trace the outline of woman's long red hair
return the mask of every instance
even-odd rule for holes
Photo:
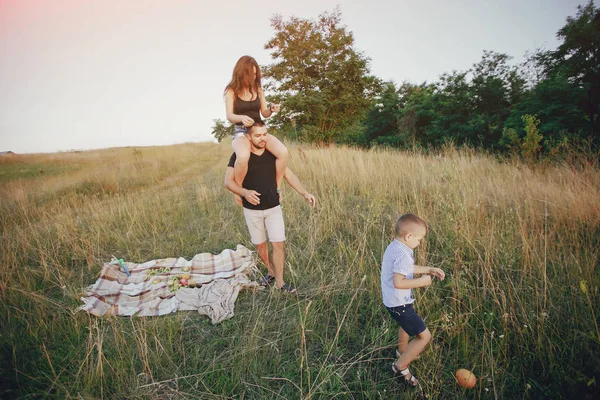
[[[245,55],[241,57],[237,62],[234,68],[231,81],[225,88],[225,92],[231,88],[236,96],[247,90],[252,94],[258,93],[258,89],[261,88],[261,72],[257,62],[253,57]],[[253,68],[256,68],[256,76],[254,80],[252,80]]]

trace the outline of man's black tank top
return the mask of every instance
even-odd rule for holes
[[[279,197],[276,186],[276,157],[266,149],[261,156],[257,155],[250,151],[250,158],[248,164],[248,170],[243,182],[242,187],[247,189],[254,190],[261,194],[259,205],[253,205],[244,198],[242,198],[244,208],[258,210],[264,210],[279,206]],[[237,154],[233,153],[229,160],[228,167],[234,168]]]
[[[247,101],[240,99],[235,93],[234,103],[234,107],[233,112],[237,115],[245,115],[251,118],[256,122],[262,122],[260,114],[260,98],[257,94],[256,100]]]

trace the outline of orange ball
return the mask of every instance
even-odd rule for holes
[[[457,381],[459,385],[465,388],[473,388],[476,384],[476,378],[474,374],[470,371],[466,369],[458,369],[455,374]]]

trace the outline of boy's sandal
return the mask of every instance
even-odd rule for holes
[[[292,286],[286,283],[280,288],[279,289],[280,291],[288,293],[295,293],[296,291],[296,289]]]
[[[262,286],[267,286],[274,282],[275,278],[275,277],[268,274],[265,274],[259,281],[258,283]]]
[[[402,381],[407,385],[411,387],[416,387],[418,384],[418,380],[415,376],[411,374],[408,368],[402,369],[404,370],[399,370],[394,363],[393,365],[392,363],[392,370],[394,377],[400,378],[401,375],[403,377]],[[410,378],[407,377],[410,375]]]

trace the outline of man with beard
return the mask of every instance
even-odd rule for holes
[[[280,204],[280,194],[277,189],[276,178],[276,157],[266,149],[267,135],[267,130],[263,122],[256,122],[248,130],[246,136],[250,143],[251,151],[247,173],[241,187],[235,181],[234,177],[235,153],[230,158],[225,177],[225,187],[235,194],[241,196],[244,215],[248,227],[252,242],[256,247],[259,255],[269,272],[261,279],[261,284],[266,286],[274,283],[276,288],[289,293],[294,293],[297,289],[284,281],[283,274],[285,259],[285,232],[283,216]],[[316,203],[315,197],[305,189],[298,178],[290,169],[286,168],[284,178],[293,189],[303,196],[310,206],[314,208]],[[267,235],[273,249],[272,260],[268,254]]]

